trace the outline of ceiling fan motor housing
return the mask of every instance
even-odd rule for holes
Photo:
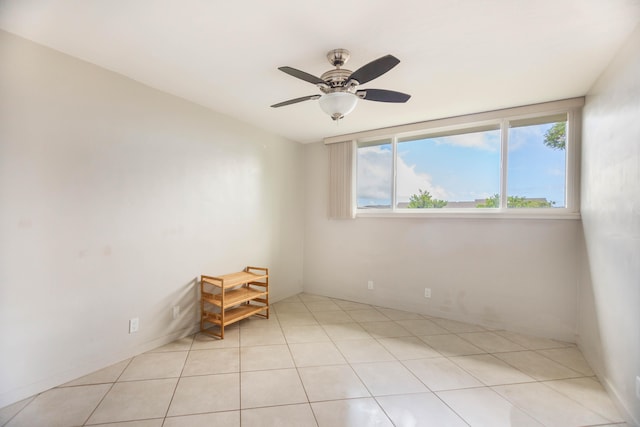
[[[352,73],[352,71],[345,69],[338,68],[336,69],[327,71],[321,75],[321,79],[325,81],[329,86],[329,88],[324,88],[321,86],[319,86],[321,90],[326,93],[333,91],[330,89],[342,88]]]
[[[334,92],[339,88],[344,88],[347,81],[352,74],[351,70],[344,69],[340,68],[350,59],[350,52],[345,49],[335,49],[327,52],[327,59],[337,69],[329,70],[321,75],[321,79],[325,81],[329,87],[325,87],[319,86],[324,93],[329,93]]]

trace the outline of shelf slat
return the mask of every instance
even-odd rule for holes
[[[223,326],[225,326],[245,318],[253,315],[269,308],[265,306],[249,305],[242,305],[225,311],[225,317]],[[221,325],[221,319],[212,314],[206,313],[204,315],[206,321],[217,325]]]
[[[223,283],[225,289],[255,281],[264,280],[269,276],[266,274],[257,274],[243,271],[215,277],[211,276],[202,276],[202,281],[209,284],[219,287],[222,287]]]
[[[225,309],[259,297],[261,302],[266,301],[260,298],[266,296],[268,292],[245,287],[240,288],[225,292],[224,305]],[[221,308],[221,294],[202,293],[202,299]]]

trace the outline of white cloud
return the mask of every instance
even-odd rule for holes
[[[392,174],[392,151],[379,146],[365,147],[358,150],[358,167],[357,186],[358,198],[368,203],[372,201],[384,201],[388,203],[391,196]],[[418,193],[419,189],[428,191],[433,197],[446,200],[449,195],[444,188],[433,183],[430,175],[423,173],[416,172],[415,165],[408,165],[401,156],[398,156],[397,165],[397,180],[398,184],[397,199],[401,202],[407,202],[410,196]]]
[[[519,150],[526,147],[528,145],[530,146],[543,143],[544,135],[546,132],[544,125],[535,125],[533,126],[527,126],[512,128],[509,132],[509,143],[508,148],[510,152]]]
[[[498,130],[494,132],[479,132],[455,135],[433,139],[438,144],[445,144],[464,147],[473,148],[490,151],[495,151],[499,149],[500,145],[500,135]]]
[[[365,200],[389,200],[390,196],[391,186],[392,152],[379,146],[373,146],[358,149],[357,188],[358,198]]]
[[[397,200],[400,202],[408,202],[411,195],[418,193],[418,190],[428,191],[434,198],[447,200],[449,196],[448,192],[444,188],[433,183],[432,178],[429,174],[416,172],[415,169],[416,165],[408,165],[400,155],[397,166],[397,180],[398,184],[397,193]]]

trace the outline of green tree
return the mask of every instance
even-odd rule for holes
[[[424,191],[421,189],[419,189],[419,193],[411,196],[407,208],[442,208],[447,205],[448,202],[444,200],[434,199],[428,191]]]
[[[566,146],[566,121],[556,123],[544,134],[544,143],[546,146],[555,150],[564,150]]]
[[[494,196],[486,198],[484,203],[477,203],[476,206],[478,208],[498,208],[500,204],[499,196],[500,195],[496,194]]]
[[[507,201],[507,206],[510,208],[539,208],[552,207],[556,202],[544,200],[528,199],[524,197],[518,196],[508,196]],[[480,203],[476,204],[476,208],[498,208],[500,204],[499,195],[495,193],[495,195],[486,199],[484,203]]]

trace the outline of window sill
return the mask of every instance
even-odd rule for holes
[[[430,218],[443,219],[513,219],[536,220],[580,220],[581,216],[579,212],[573,212],[565,210],[553,209],[542,212],[538,209],[515,209],[503,210],[495,209],[478,211],[476,210],[470,212],[469,209],[447,209],[446,212],[441,209],[435,209],[431,210],[358,210],[356,213],[356,218],[421,218],[425,219]]]

